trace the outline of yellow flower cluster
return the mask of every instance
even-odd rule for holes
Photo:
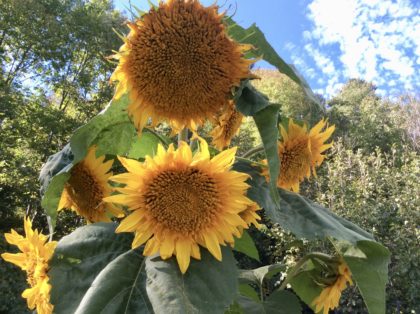
[[[27,276],[27,281],[30,287],[22,293],[22,297],[27,299],[27,304],[30,310],[36,309],[38,314],[48,314],[52,313],[53,307],[50,302],[50,295],[51,285],[48,283],[49,279],[47,274],[48,268],[48,263],[54,252],[57,242],[47,242],[48,236],[42,234],[37,231],[32,229],[32,223],[27,217],[24,221],[25,238],[12,229],[10,233],[6,233],[5,237],[8,243],[12,244],[17,246],[21,252],[16,254],[4,253],[1,255],[4,260],[16,265],[26,272]]]

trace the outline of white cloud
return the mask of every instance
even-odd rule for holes
[[[420,10],[407,0],[314,0],[308,5],[307,15],[311,23],[311,29],[303,31],[303,39],[306,43],[304,53],[312,59],[315,64],[322,72],[327,83],[323,88],[327,98],[341,84],[350,78],[362,78],[373,82],[382,90],[389,90],[397,85],[400,89],[420,89],[419,65],[420,51]],[[337,55],[331,57],[331,51],[336,51]]]

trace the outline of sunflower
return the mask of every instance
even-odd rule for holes
[[[146,156],[145,163],[123,158],[119,159],[128,172],[114,176],[110,180],[127,185],[117,189],[121,194],[108,197],[104,201],[125,205],[133,212],[122,221],[116,232],[136,232],[132,245],[133,249],[145,243],[144,255],[149,256],[159,252],[162,259],[167,259],[175,254],[182,274],[188,269],[190,258],[200,259],[199,245],[208,249],[217,260],[222,260],[220,245],[234,244],[233,236],[240,237],[242,228],[248,228],[248,216],[261,219],[255,212],[259,209],[245,194],[249,186],[245,182],[249,175],[230,170],[234,160],[236,148],[224,151],[211,159],[207,144],[204,140],[200,139],[200,149],[194,156],[188,144],[182,141],[176,151],[171,144],[167,151],[159,144],[156,157]]]
[[[281,163],[280,172],[277,182],[277,186],[284,189],[299,192],[300,183],[306,178],[310,178],[312,168],[312,174],[316,175],[315,167],[320,166],[325,157],[322,153],[333,145],[332,143],[326,144],[325,143],[334,131],[335,125],[328,127],[327,122],[323,119],[319,122],[308,132],[306,124],[300,126],[290,119],[287,130],[280,124],[280,131],[282,139],[278,142],[278,148],[279,158]],[[268,170],[264,168],[263,173],[268,179]],[[263,162],[268,163],[265,159]]]
[[[313,301],[312,305],[316,307],[315,312],[319,313],[323,308],[323,314],[328,314],[330,309],[338,307],[342,291],[346,289],[347,285],[347,281],[350,285],[354,285],[351,278],[351,272],[347,265],[343,260],[338,267],[338,273],[336,281],[332,284],[326,287],[321,291],[320,295],[316,297]]]
[[[221,150],[230,144],[232,138],[238,133],[244,116],[238,111],[236,109],[233,103],[231,104],[224,113],[220,116],[219,121],[217,126],[212,130],[211,135],[213,138],[213,143],[216,147]]]
[[[118,81],[115,99],[119,98],[125,93],[129,92],[130,104],[127,111],[133,118],[136,127],[140,133],[150,117],[153,125],[166,120],[176,132],[187,126],[194,130],[207,119],[215,120],[217,115],[228,106],[232,88],[239,85],[241,79],[252,77],[249,67],[254,61],[245,59],[243,55],[251,46],[236,43],[228,37],[223,20],[224,14],[218,14],[218,7],[214,5],[207,7],[202,6],[198,0],[170,0],[166,2],[160,2],[158,7],[152,8],[133,23],[128,23],[130,31],[118,53],[113,57],[119,60],[119,64],[111,77],[111,81]]]
[[[48,237],[40,233],[36,230],[32,230],[32,223],[27,217],[24,221],[25,238],[12,229],[10,233],[6,233],[5,236],[7,242],[18,247],[22,253],[13,254],[9,253],[4,253],[1,255],[4,260],[19,266],[22,270],[26,271],[27,277],[27,281],[30,287],[22,293],[22,297],[26,298],[28,307],[32,310],[36,309],[38,314],[47,314],[52,313],[53,307],[50,302],[50,291],[51,287],[48,281],[49,279],[47,274],[48,268],[48,262],[52,257],[57,241],[47,242]]]
[[[333,125],[329,127],[326,121],[322,119],[310,130],[309,135],[311,151],[311,166],[313,174],[316,175],[315,167],[320,166],[323,161],[325,157],[322,153],[333,145],[333,141],[327,144],[324,143],[330,138],[336,127]]]
[[[107,181],[112,176],[112,172],[109,172],[113,164],[113,160],[109,160],[104,163],[105,156],[96,157],[96,149],[93,145],[89,150],[87,156],[80,162],[71,169],[71,175],[65,186],[58,206],[58,210],[65,208],[70,208],[86,219],[88,223],[101,222],[107,222],[111,221],[109,215],[122,216],[123,212],[118,208],[111,204],[107,204],[102,201],[103,198],[111,194],[112,190]]]

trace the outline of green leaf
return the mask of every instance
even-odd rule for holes
[[[234,167],[235,170],[247,173],[252,176],[252,180],[247,181],[250,185],[248,192],[248,196],[259,204],[263,208],[270,219],[274,222],[278,223],[281,227],[290,231],[300,238],[313,239],[320,239],[332,237],[338,240],[343,240],[355,244],[359,241],[364,240],[373,240],[373,236],[356,225],[338,216],[329,210],[298,194],[280,189],[279,188],[280,204],[279,208],[270,197],[269,189],[265,179],[260,173],[260,169],[243,162],[237,162]]]
[[[270,314],[302,314],[302,309],[299,300],[296,295],[289,291],[283,290],[276,290],[263,302],[264,310],[265,308],[265,313]]]
[[[75,131],[70,141],[71,149],[74,155],[74,163],[78,162],[85,157],[90,146],[94,144],[98,145],[98,152],[116,155],[123,155],[129,150],[133,140],[136,135],[134,126],[130,121],[126,108],[128,104],[128,97],[124,96],[117,100],[113,100],[105,109],[86,124]]]
[[[115,234],[116,223],[99,223],[88,225],[77,229],[69,235],[64,237],[59,241],[50,264],[49,276],[52,287],[51,292],[51,301],[54,306],[55,312],[64,314],[68,313],[74,314],[83,297],[98,275],[112,261],[121,254],[131,249],[132,235],[127,233]]]
[[[266,39],[264,33],[257,27],[255,23],[246,29],[237,24],[230,18],[226,18],[225,20],[228,26],[228,33],[231,38],[240,43],[249,44],[253,45],[255,49],[247,54],[251,57],[259,58],[260,57],[274,66],[282,73],[286,75],[302,87],[310,100],[319,105],[319,100],[317,99],[307,83],[296,70],[294,66],[288,65],[276,52]]]
[[[271,196],[277,209],[280,205],[280,201],[279,196],[277,190],[277,179],[279,174],[280,168],[280,161],[278,153],[278,146],[277,142],[278,136],[278,129],[277,124],[278,114],[279,108],[274,105],[270,105],[264,109],[257,112],[253,117],[261,137],[261,138],[268,163],[270,178],[270,186]]]
[[[255,289],[248,284],[240,284],[239,287],[239,291],[240,295],[245,296],[257,302],[259,302],[259,296]]]
[[[49,157],[46,163],[42,167],[39,178],[41,185],[40,191],[42,198],[41,205],[50,217],[51,224],[50,229],[51,229],[55,226],[58,204],[65,184],[70,176],[69,172],[72,166],[73,155],[70,148],[70,145],[66,145],[61,151]]]
[[[356,249],[352,247],[348,248],[343,257],[349,267],[366,304],[370,314],[376,314],[385,313],[385,303],[386,295],[385,290],[388,279],[388,267],[390,260],[390,254],[388,250],[378,243],[371,241],[358,241]]]
[[[118,123],[113,124],[108,127],[104,128],[95,140],[90,144],[96,144],[98,148],[96,152],[97,156],[109,154],[112,155],[123,155],[127,153],[127,152],[133,144],[132,143],[138,138],[137,133],[133,124],[129,121]]]
[[[234,250],[242,253],[258,261],[260,261],[258,251],[252,238],[246,230],[244,230],[244,231],[241,238],[237,238],[235,239]]]
[[[147,288],[148,295],[154,310],[157,313],[167,313],[169,308],[172,313],[216,313],[223,312],[232,304],[237,292],[237,272],[236,263],[230,248],[223,247],[222,252],[223,258],[221,262],[217,261],[207,250],[202,250],[201,255],[201,260],[192,260],[187,271],[183,276],[179,270],[179,266],[174,258],[164,261],[157,257],[146,258]]]
[[[128,153],[127,157],[135,159],[145,158],[146,155],[153,156],[154,156],[157,150],[157,145],[161,142],[159,138],[154,134],[149,132],[144,132],[141,137],[137,137],[134,141]]]
[[[263,109],[269,106],[270,104],[267,96],[263,94],[258,91],[247,81],[236,91],[235,98],[236,109],[246,116],[254,116],[258,112]]]
[[[256,313],[260,314],[298,314],[302,313],[301,306],[299,300],[296,295],[291,292],[283,290],[276,290],[263,302],[258,302],[247,297],[243,296],[239,296],[237,300],[238,305],[240,306],[244,314],[252,314]]]
[[[103,314],[126,313],[133,313],[148,314],[154,313],[145,289],[146,279],[144,270],[145,260],[140,249],[128,251],[119,256],[105,267],[98,275],[83,298],[75,313],[76,314],[101,313]]]
[[[288,281],[292,287],[295,292],[300,298],[303,301],[310,307],[314,310],[312,303],[315,298],[321,294],[322,288],[314,281],[313,276],[313,272],[314,268],[310,266],[305,270],[300,272]],[[304,266],[311,265],[313,264],[309,259]]]
[[[278,263],[279,264],[274,264],[268,265],[254,269],[248,270],[240,270],[239,277],[240,282],[243,282],[252,284],[256,284],[260,287],[262,286],[263,282],[266,278],[269,279],[275,275],[276,274],[286,269],[286,265]]]

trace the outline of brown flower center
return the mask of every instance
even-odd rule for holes
[[[211,224],[217,214],[219,205],[219,197],[215,181],[209,176],[198,169],[192,167],[180,170],[176,169],[167,170],[162,172],[152,179],[144,198],[145,198],[146,207],[154,219],[168,229],[184,234],[193,234],[198,231]]]
[[[103,190],[100,184],[96,180],[90,169],[89,169],[82,163],[78,163],[71,171],[71,176],[68,182],[67,190],[72,200],[78,208],[80,214],[90,221],[95,221],[99,213],[103,213],[105,210],[102,206]]]
[[[308,141],[306,137],[301,138],[285,144],[283,148],[279,146],[279,155],[281,162],[281,170],[280,181],[281,183],[299,180],[301,178],[306,175],[307,171],[310,166],[310,160],[311,156],[310,151],[308,147]]]
[[[174,0],[167,3],[161,3],[158,9],[153,9],[135,24],[138,29],[134,36],[129,36],[130,55],[128,59],[127,68],[142,103],[150,104],[157,113],[165,117],[186,120],[186,116],[190,118],[201,118],[216,114],[227,102],[227,97],[232,86],[239,83],[240,79],[248,75],[248,64],[244,61],[238,45],[227,37],[225,33],[225,28],[215,6],[205,8],[197,0]]]

